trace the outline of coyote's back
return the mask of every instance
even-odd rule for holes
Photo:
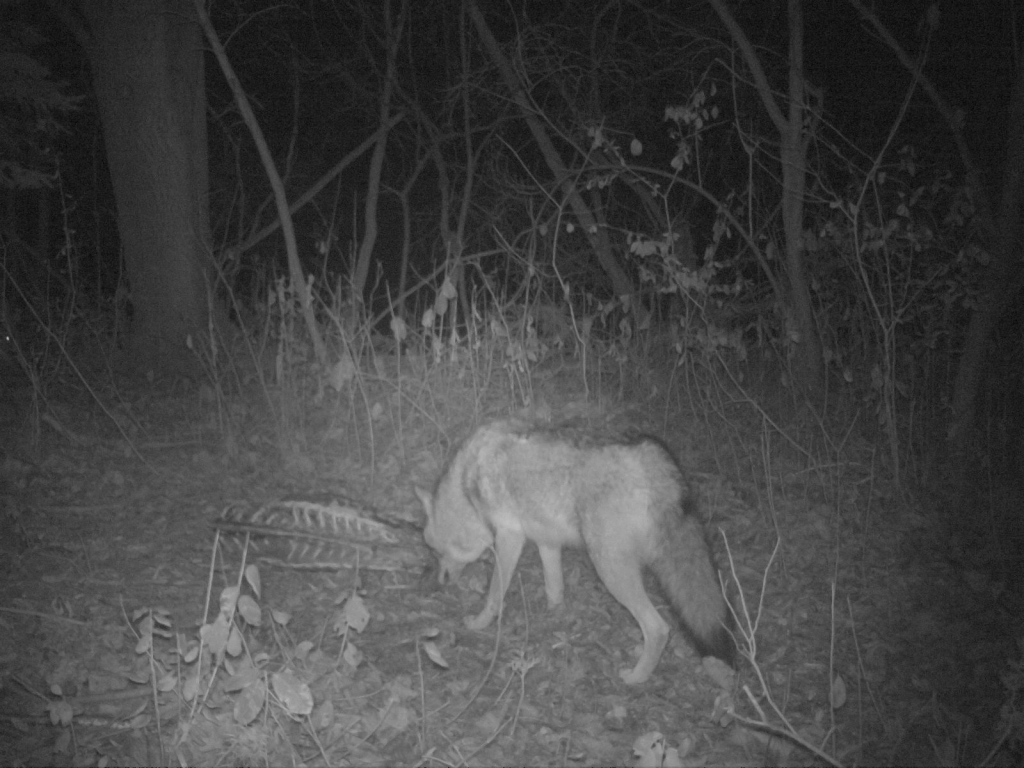
[[[526,539],[538,544],[549,606],[561,604],[564,591],[561,566],[562,546],[584,546],[607,589],[631,612],[643,631],[644,649],[635,667],[620,673],[626,683],[641,683],[650,676],[667,642],[669,629],[643,588],[642,569],[648,566],[656,575],[700,653],[733,662],[734,646],[728,630],[729,614],[701,527],[693,512],[694,502],[679,466],[661,442],[651,437],[609,439],[586,431],[536,427],[513,419],[484,424],[460,447],[442,473],[432,493],[417,490],[428,516],[424,539],[440,556],[440,580],[456,579],[463,568],[493,546],[497,557],[487,599],[481,613],[465,621],[471,629],[484,629],[499,612],[504,595]]]

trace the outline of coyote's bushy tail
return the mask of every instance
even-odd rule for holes
[[[681,619],[697,650],[702,656],[713,655],[732,665],[735,661],[736,648],[729,630],[732,626],[732,617],[722,592],[701,525],[691,511],[692,501],[686,500],[683,510],[667,511],[663,517],[663,529],[658,545],[660,550],[651,567]]]

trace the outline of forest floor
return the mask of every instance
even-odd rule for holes
[[[1011,764],[1009,747],[1020,734],[1024,619],[1023,578],[1004,577],[951,559],[948,540],[922,505],[881,481],[870,460],[849,463],[830,490],[799,462],[776,457],[770,488],[744,476],[745,462],[723,469],[678,420],[669,434],[638,406],[616,410],[666,439],[701,493],[703,518],[724,574],[739,581],[743,658],[731,691],[708,672],[678,631],[649,682],[628,688],[616,672],[634,662],[640,628],[602,586],[583,552],[565,553],[566,606],[547,611],[537,550],[528,546],[505,601],[501,625],[471,633],[461,620],[481,607],[491,562],[470,565],[457,585],[441,588],[423,542],[410,543],[425,567],[310,572],[262,565],[240,578],[240,551],[216,548],[212,521],[231,504],[258,508],[278,500],[357,498],[393,519],[424,524],[413,486],[431,486],[452,443],[474,425],[464,412],[443,439],[414,419],[376,418],[372,444],[348,419],[355,410],[327,402],[310,409],[300,440],[285,446],[256,406],[231,405],[232,431],[209,391],[182,381],[162,387],[143,382],[95,398],[76,388],[43,399],[19,376],[7,376],[0,406],[0,765],[544,765],[965,764]],[[235,630],[217,654],[217,617],[232,586],[250,599],[230,621]],[[552,381],[549,399],[563,407],[574,390]]]

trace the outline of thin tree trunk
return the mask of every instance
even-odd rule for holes
[[[1024,289],[1020,248],[1022,205],[1024,201],[1024,65],[1018,64],[1012,89],[1008,113],[1008,135],[1000,207],[997,215],[982,180],[983,175],[964,136],[962,117],[952,103],[944,98],[930,78],[918,72],[922,87],[946,122],[965,168],[965,180],[983,232],[988,241],[992,261],[968,325],[953,387],[951,422],[947,431],[948,445],[955,484],[962,485],[966,479],[964,473],[970,466],[970,442],[973,429],[977,426],[976,409],[990,341],[998,321]],[[847,0],[871,26],[909,72],[915,72],[916,64],[880,19],[859,0]],[[936,8],[925,16],[927,23],[937,26],[939,16]],[[1018,63],[1022,53],[1014,52]]]
[[[272,188],[285,242],[286,250],[293,286],[300,299],[304,319],[313,345],[316,358],[322,365],[327,363],[327,351],[315,319],[312,303],[311,292],[301,268],[293,225],[283,184],[264,136],[247,98],[235,74],[224,49],[203,8],[203,0],[194,0],[195,14],[231,89],[240,112],[252,136]]]
[[[366,298],[365,292],[370,266],[378,232],[378,210],[383,163],[389,132],[380,136],[372,154],[368,176],[366,199],[364,209],[364,231],[351,281],[352,310],[359,313]],[[387,46],[386,55],[387,61],[380,102],[379,121],[382,126],[389,123],[399,50],[408,11],[408,0],[402,0],[398,19],[393,28],[391,23],[390,0],[385,0],[383,9]]]
[[[633,282],[616,257],[605,232],[599,229],[592,213],[578,191],[566,167],[543,125],[536,115],[523,86],[503,52],[474,0],[468,0],[467,9],[488,54],[497,67],[522,114],[555,180],[559,185],[598,259],[600,265],[610,279],[616,296],[631,296],[634,292]]]
[[[794,375],[799,386],[807,393],[817,393],[821,383],[823,361],[820,341],[814,319],[812,302],[805,267],[805,252],[803,239],[804,199],[806,180],[806,150],[803,131],[805,93],[803,67],[803,44],[804,30],[801,0],[788,0],[788,21],[790,34],[789,63],[788,123],[781,134],[781,155],[783,182],[782,211],[786,244],[786,259],[790,293],[790,306],[799,336],[795,344]]]
[[[788,23],[790,32],[788,118],[779,106],[752,44],[733,16],[723,0],[710,0],[711,5],[722,20],[739,49],[752,74],[757,92],[780,136],[783,184],[782,203],[786,253],[786,275],[788,279],[788,296],[779,297],[791,311],[797,337],[794,341],[796,356],[794,370],[798,386],[811,394],[820,386],[823,369],[820,339],[814,322],[812,302],[805,269],[803,239],[804,195],[806,179],[806,146],[803,134],[805,83],[803,72],[803,20],[801,0],[788,0]]]

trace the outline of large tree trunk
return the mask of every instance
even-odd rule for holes
[[[1022,288],[1022,263],[1020,255],[1020,238],[1022,227],[1022,202],[1024,198],[1024,66],[1018,66],[1008,112],[1008,134],[1003,184],[994,240],[991,246],[992,262],[980,297],[972,314],[955,380],[952,404],[952,421],[949,431],[952,465],[962,470],[969,466],[971,431],[977,426],[976,405],[992,335],[997,323],[1014,301],[1019,301]]]
[[[89,24],[88,48],[118,215],[118,223],[133,312],[130,349],[133,366],[175,373],[191,369],[196,360],[186,346],[186,337],[206,333],[210,307],[207,277],[209,232],[207,145],[203,46],[194,8],[189,0],[86,0],[81,7]]]

